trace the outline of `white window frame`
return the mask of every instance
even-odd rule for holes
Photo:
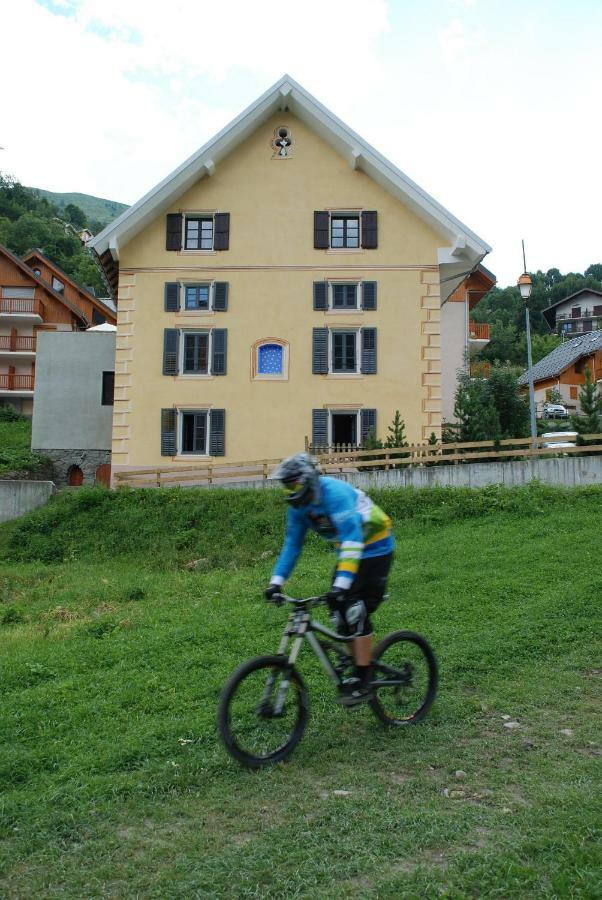
[[[215,246],[215,222],[216,210],[211,211],[190,211],[182,213],[182,227],[181,252],[189,254],[207,254],[216,252],[214,248]],[[211,219],[213,224],[212,229],[212,245],[210,249],[206,248],[186,248],[187,221],[190,219]]]
[[[4,286],[2,289],[2,299],[35,299],[35,287]]]
[[[184,328],[179,330],[179,354],[178,352],[179,366],[178,377],[189,379],[200,379],[213,377],[212,369],[213,353],[213,337],[212,335],[213,329],[209,328]],[[184,372],[184,358],[185,334],[208,334],[208,364],[206,373]]]
[[[64,294],[65,285],[57,276],[53,274],[51,281],[51,285],[52,289],[59,293],[63,292]],[[57,283],[59,286],[61,287],[57,287]]]
[[[289,362],[289,344],[280,339],[272,338],[267,338],[261,340],[254,345],[253,350],[254,357],[253,362],[253,376],[254,380],[267,381],[279,381],[288,380]],[[259,355],[260,349],[267,345],[271,345],[280,346],[282,350],[282,374],[267,374],[259,372]]]
[[[180,281],[180,295],[179,314],[184,315],[206,315],[214,313],[215,288],[216,280],[195,280],[193,281]],[[209,304],[208,309],[190,309],[186,308],[186,287],[203,287],[205,286],[209,287]]]
[[[363,208],[342,210],[341,209],[329,210],[329,229],[328,233],[329,239],[329,251],[336,253],[355,253],[362,252],[362,216]],[[332,218],[353,218],[358,217],[358,247],[332,247]]]
[[[342,326],[329,328],[328,345],[328,374],[334,376],[343,378],[348,377],[355,377],[361,374],[361,336],[362,328],[353,326],[347,327]],[[334,371],[333,367],[334,361],[334,333],[350,333],[355,331],[356,337],[356,365],[354,371]]]
[[[328,311],[338,314],[363,312],[363,281],[352,279],[347,280],[343,279],[334,279],[328,282]],[[356,285],[356,307],[343,307],[339,308],[334,306],[334,287],[338,285]]]
[[[361,408],[354,408],[342,409],[328,409],[328,446],[334,446],[333,431],[333,416],[338,414],[355,415],[356,417],[356,444],[358,447],[361,443]]]
[[[177,455],[186,458],[206,457],[210,456],[209,450],[211,445],[210,440],[211,417],[210,412],[210,407],[196,407],[194,408],[181,408],[177,409]],[[197,414],[203,412],[206,416],[206,440],[204,452],[192,452],[183,450],[183,418],[185,414]]]

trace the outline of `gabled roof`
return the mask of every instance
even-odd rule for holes
[[[131,207],[125,211],[89,243],[101,259],[109,278],[114,282],[114,271],[110,272],[110,259],[118,261],[120,249],[202,177],[212,174],[218,164],[277,110],[288,109],[348,160],[352,168],[360,169],[412,210],[442,236],[444,246],[439,254],[439,263],[447,266],[447,277],[442,279],[449,295],[457,285],[492,248],[353,131],[288,75],[285,75],[220,132]]]
[[[73,287],[81,293],[85,295],[88,300],[102,312],[109,315],[111,318],[115,318],[115,311],[94,295],[86,288],[78,283],[52,260],[44,254],[42,250],[38,248],[34,248],[23,255],[23,262],[30,268],[32,268],[29,261],[38,258],[42,259],[52,270],[58,274]],[[44,279],[39,279],[47,284]]]
[[[554,328],[556,316],[554,311],[558,306],[567,302],[568,301],[573,301],[583,293],[587,293],[596,295],[602,297],[602,292],[592,288],[585,287],[572,294],[562,299],[551,305],[542,311],[542,314],[550,328]]]
[[[580,336],[564,342],[533,366],[533,381],[539,381],[557,376],[583,357],[588,357],[602,349],[602,330],[594,332],[588,332]],[[528,385],[528,372],[524,372],[518,379],[518,385]]]
[[[0,245],[0,252],[8,258],[20,271],[42,288],[46,292],[65,306],[86,326],[90,323],[84,313],[76,306],[69,301],[62,295],[56,291],[45,281],[36,275],[30,267],[3,245]]]

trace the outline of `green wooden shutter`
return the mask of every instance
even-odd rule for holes
[[[312,449],[315,453],[317,448],[322,448],[326,449],[328,446],[328,410],[324,409],[312,409]]]
[[[179,367],[178,353],[179,341],[179,333],[178,329],[166,329],[164,331],[163,369],[163,375],[177,375]]]
[[[180,286],[178,282],[173,283],[165,283],[164,294],[164,307],[165,311],[172,312],[179,310],[179,300]]]
[[[177,452],[177,410],[173,408],[166,408],[161,410],[161,456],[174,456]]]
[[[328,344],[329,332],[328,328],[313,328],[313,335],[312,358],[312,370],[313,374],[328,374]]]
[[[328,306],[328,285],[326,281],[317,281],[313,283],[313,306],[314,310],[327,310]]]
[[[326,211],[314,211],[314,248],[319,249],[328,249],[330,244],[330,237],[329,233],[330,225],[330,214]]]
[[[214,286],[214,311],[227,311],[228,307],[229,282],[216,282]]]
[[[210,446],[209,452],[211,456],[225,456],[225,409],[210,409],[210,438],[209,442]]]
[[[167,214],[166,219],[166,250],[178,251],[181,250],[182,244],[182,214],[178,213],[174,214]]]
[[[361,427],[361,441],[363,445],[365,443],[369,433],[372,432],[376,438],[377,410],[367,408],[360,411]]]
[[[362,240],[361,244],[363,249],[377,249],[378,243],[377,211],[363,211],[361,215],[362,223]]]
[[[212,330],[212,340],[213,344],[212,355],[212,369],[211,374],[217,376],[227,375],[227,329],[216,328]]]
[[[377,306],[377,282],[373,281],[364,281],[362,284],[362,306],[364,310],[376,310]]]
[[[375,328],[363,328],[361,332],[362,339],[361,360],[361,370],[363,374],[377,374],[377,329]]]
[[[214,219],[214,250],[218,251],[229,250],[229,245],[230,217],[230,213],[216,213]]]

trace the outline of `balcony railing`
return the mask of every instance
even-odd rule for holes
[[[30,391],[34,391],[34,375],[30,375],[11,373],[0,373],[0,390],[10,390],[21,391],[25,390]]]
[[[41,304],[39,300],[32,298],[0,298],[0,313],[17,315],[28,314],[41,316]]]
[[[482,323],[470,321],[469,324],[469,338],[473,340],[490,340],[490,327],[489,323]]]
[[[491,363],[486,361],[476,361],[470,363],[470,378],[488,378],[491,373]]]
[[[4,335],[0,337],[0,351],[4,351],[7,350],[12,352],[25,351],[36,352],[36,336],[24,336]]]

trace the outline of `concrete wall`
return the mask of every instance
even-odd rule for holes
[[[19,517],[45,504],[55,491],[55,485],[50,481],[0,481],[0,522],[8,521]]]
[[[335,475],[364,490],[376,488],[403,487],[420,488],[442,486],[480,488],[492,484],[500,484],[510,487],[525,485],[534,480],[555,486],[573,487],[602,484],[602,455],[578,458],[568,457],[541,460],[424,467],[407,467],[403,469],[371,472],[348,472]],[[216,483],[213,487],[261,489],[278,487],[278,481],[257,479],[225,484]],[[185,484],[186,487],[196,487],[204,485]]]
[[[110,450],[113,406],[101,406],[102,372],[115,370],[115,332],[38,332],[34,412],[32,427],[32,448],[43,453],[50,450]]]

